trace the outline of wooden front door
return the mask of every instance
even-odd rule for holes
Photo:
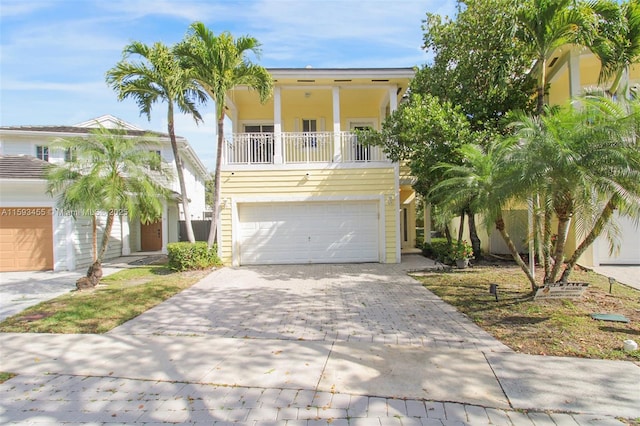
[[[158,221],[147,224],[141,224],[141,251],[158,251],[162,249],[162,221]]]

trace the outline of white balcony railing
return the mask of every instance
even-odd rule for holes
[[[271,133],[235,133],[230,141],[226,141],[223,154],[224,163],[230,165],[253,165],[281,163],[286,164],[328,163],[336,162],[347,163],[359,163],[388,161],[381,147],[359,143],[356,134],[349,132],[292,132],[281,133],[280,141]],[[277,159],[276,154],[279,150],[281,159]],[[275,149],[278,142],[280,150]]]

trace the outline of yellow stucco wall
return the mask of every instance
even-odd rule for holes
[[[383,197],[384,213],[384,259],[386,263],[396,263],[396,210],[397,202],[395,182],[395,167],[391,166],[383,168],[305,169],[249,170],[223,171],[221,175],[221,197],[225,205],[221,212],[221,254],[223,262],[229,265],[232,261],[232,237],[233,229],[232,210],[234,201],[241,200],[246,202],[252,199],[260,200],[275,199],[289,199],[295,202],[303,201],[326,200],[346,200],[350,197]]]

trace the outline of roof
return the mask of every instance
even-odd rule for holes
[[[71,126],[39,126],[25,125],[23,126],[4,126],[0,127],[1,130],[21,131],[28,132],[41,132],[62,133],[85,134],[89,134],[96,128]],[[140,136],[151,135],[159,137],[169,137],[169,135],[165,133],[151,131],[123,129],[126,135],[133,136]]]
[[[11,179],[45,179],[45,169],[50,166],[50,163],[28,155],[0,155],[0,178]]]

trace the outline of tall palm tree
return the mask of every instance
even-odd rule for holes
[[[69,161],[62,164],[52,165],[47,174],[47,193],[59,197],[58,202],[61,207],[77,208],[88,213],[106,215],[106,223],[95,263],[101,265],[108,247],[111,232],[116,215],[125,214],[129,217],[139,217],[142,222],[147,223],[158,219],[162,214],[163,201],[169,194],[169,186],[171,179],[171,171],[163,166],[159,158],[148,149],[146,144],[137,139],[126,136],[126,131],[118,129],[107,129],[102,127],[91,131],[89,137],[57,140],[53,148],[73,149],[75,154]],[[96,268],[92,265],[87,272],[88,276],[92,275]]]
[[[216,162],[214,180],[214,198],[212,218],[212,223],[207,245],[212,246],[215,240],[220,210],[220,172],[223,148],[224,134],[224,122],[226,106],[226,95],[230,90],[239,85],[245,85],[257,91],[261,102],[266,102],[272,94],[273,88],[273,81],[271,76],[265,68],[251,62],[247,55],[253,52],[257,57],[260,53],[260,45],[256,38],[248,36],[243,36],[236,39],[228,32],[223,32],[217,36],[201,22],[194,22],[190,27],[189,32],[184,40],[176,46],[176,52],[183,61],[186,67],[193,70],[193,78],[215,103],[217,123],[217,143]]]
[[[206,100],[206,96],[196,84],[191,75],[191,70],[182,68],[178,60],[171,49],[159,41],[150,46],[137,41],[131,43],[124,48],[123,53],[124,58],[106,73],[106,81],[113,89],[117,91],[119,100],[130,98],[134,98],[140,109],[141,114],[145,114],[149,120],[153,103],[160,102],[167,102],[167,124],[179,182],[188,240],[193,243],[195,240],[189,208],[189,201],[184,177],[183,164],[176,140],[174,124],[174,109],[176,105],[182,113],[191,115],[197,123],[203,120],[195,105]],[[128,60],[132,56],[140,57],[141,61],[135,62]]]
[[[579,4],[574,0],[530,0],[523,2],[517,14],[518,35],[532,51],[536,59],[533,68],[537,75],[537,114],[541,114],[544,110],[545,98],[545,91],[547,87],[547,64],[551,54],[560,47],[566,44],[578,41],[581,37],[586,39],[591,32],[590,28],[593,24],[590,19],[592,15],[589,8]]]
[[[599,83],[612,82],[607,91],[611,96],[617,92],[622,78],[631,65],[640,62],[640,1],[632,0],[621,4],[612,0],[599,0],[594,7],[595,12],[600,16],[597,35],[589,46],[593,53],[600,59],[601,67],[599,78]]]

